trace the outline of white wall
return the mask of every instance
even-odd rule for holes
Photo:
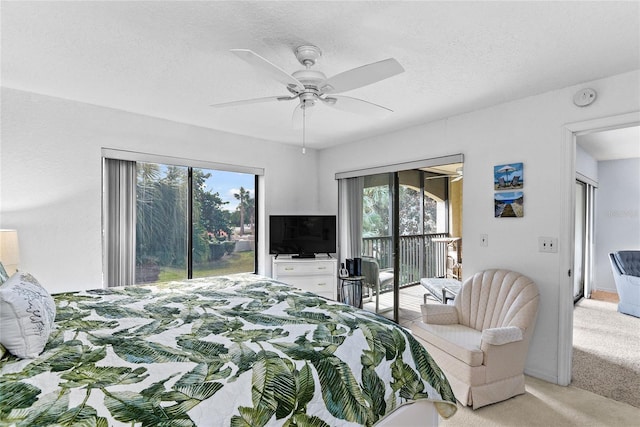
[[[576,159],[575,166],[576,172],[590,179],[597,184],[598,180],[598,162],[578,144],[576,147]],[[579,144],[580,139],[579,136],[577,139]]]
[[[331,205],[337,210],[337,184],[334,178],[336,172],[460,153],[465,155],[463,194],[463,268],[465,277],[485,268],[502,267],[518,271],[532,278],[540,288],[541,300],[538,318],[527,365],[528,374],[554,382],[558,382],[558,341],[559,295],[561,287],[570,293],[571,281],[559,282],[570,266],[560,265],[558,253],[538,253],[538,236],[560,237],[563,217],[559,211],[565,197],[562,190],[567,165],[561,163],[563,152],[563,125],[640,110],[639,70],[632,72],[547,93],[453,117],[447,119],[319,152],[321,205]],[[493,218],[493,166],[512,162],[524,162],[524,218]],[[582,87],[593,87],[598,93],[598,100],[588,108],[573,106],[572,97]],[[480,235],[487,233],[489,246],[480,248]],[[559,241],[560,250],[573,242]]]
[[[616,292],[615,285],[608,256],[610,252],[621,250],[640,250],[640,158],[633,159],[602,161],[598,162],[598,168],[599,184],[596,195],[594,274],[594,289],[612,292]]]
[[[259,196],[264,210],[260,218],[259,253],[260,273],[270,274],[271,266],[265,250],[265,217],[270,213],[317,212],[316,150],[308,150],[305,156],[298,147],[248,138],[91,105],[3,88],[1,109],[2,121],[0,155],[0,228],[18,228],[21,257],[20,269],[31,273],[51,292],[68,291],[101,287],[102,280],[101,206],[102,172],[101,147],[265,168],[265,174]]]

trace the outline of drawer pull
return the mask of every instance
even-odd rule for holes
[[[328,268],[325,266],[321,266],[317,268],[320,270],[325,270]]]
[[[319,286],[326,286],[326,283],[325,282],[321,282],[321,283],[316,284]]]
[[[285,267],[284,270],[288,271],[292,271],[296,268],[294,267]]]

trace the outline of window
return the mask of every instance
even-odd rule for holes
[[[154,162],[105,159],[105,196],[106,232],[106,281],[109,286],[160,282],[235,273],[256,271],[255,239],[256,225],[256,200],[257,174]],[[119,162],[135,166],[135,179],[120,179],[118,186],[109,184],[112,180],[111,175],[123,175],[112,171],[110,164]],[[114,192],[130,186],[135,187],[135,199],[126,191],[127,197],[131,198],[130,203],[120,203],[114,208]],[[126,210],[134,211],[127,216]],[[123,273],[123,269],[134,270]],[[136,237],[125,237],[132,234]]]

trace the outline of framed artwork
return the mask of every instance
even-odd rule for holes
[[[503,190],[507,190],[522,189],[524,184],[523,173],[523,162],[515,163],[499,165],[494,166],[494,189],[498,191]]]
[[[524,198],[522,191],[507,191],[503,192],[498,192],[494,193],[494,202],[495,216],[496,218],[515,217],[523,217],[524,212],[523,207]]]

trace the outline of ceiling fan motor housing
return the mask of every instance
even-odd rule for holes
[[[292,76],[299,80],[305,87],[310,86],[317,89],[320,83],[326,80],[326,77],[323,72],[307,69],[303,70],[300,70],[293,73]]]

